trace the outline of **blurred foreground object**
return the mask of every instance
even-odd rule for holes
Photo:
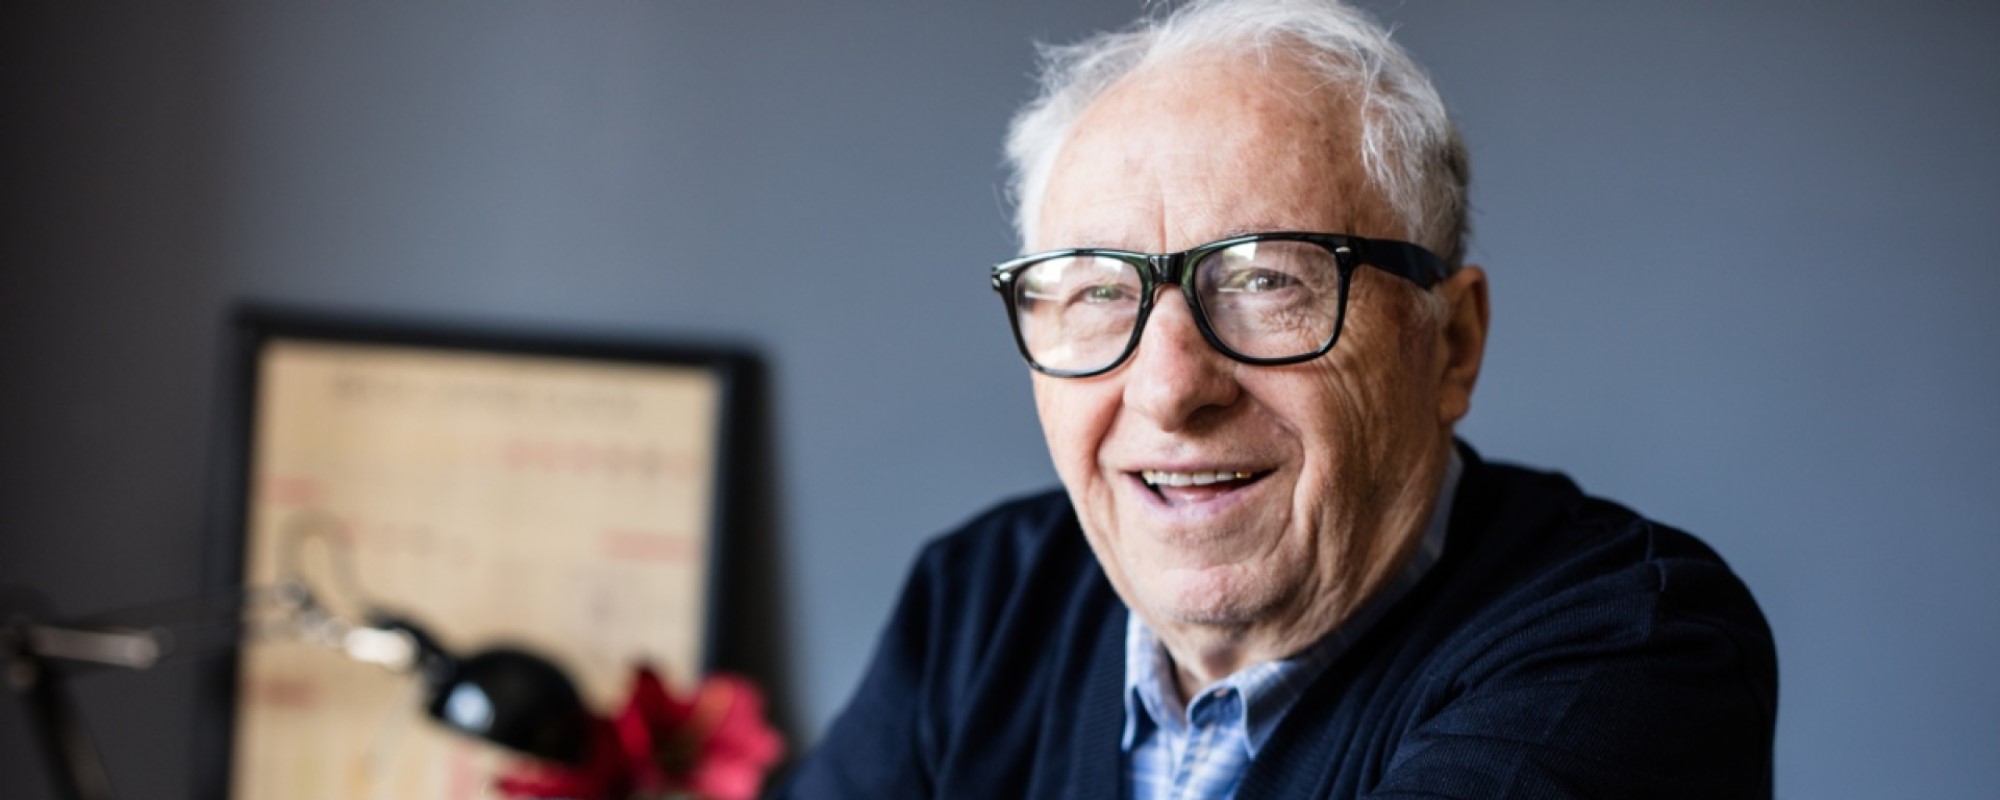
[[[740,677],[724,674],[710,675],[687,697],[675,697],[652,667],[641,665],[635,672],[631,695],[615,718],[595,720],[588,761],[582,767],[554,768],[543,765],[527,765],[499,779],[496,789],[514,798],[579,798],[583,800],[623,800],[629,797],[746,800],[756,797],[770,769],[783,752],[783,741],[764,716],[764,697],[754,684]]]

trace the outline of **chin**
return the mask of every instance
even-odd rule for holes
[[[1236,565],[1192,570],[1175,570],[1161,577],[1163,585],[1155,587],[1158,602],[1150,604],[1166,621],[1187,625],[1234,627],[1248,625],[1267,615],[1280,599],[1269,577]]]

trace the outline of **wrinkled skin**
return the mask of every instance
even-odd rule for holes
[[[1090,379],[1033,378],[1038,411],[1055,466],[1081,518],[1089,542],[1117,592],[1160,636],[1177,665],[1183,698],[1242,667],[1292,654],[1324,636],[1394,573],[1428,522],[1450,451],[1452,425],[1466,413],[1479,368],[1487,321],[1485,274],[1467,265],[1437,289],[1444,313],[1415,285],[1369,268],[1358,270],[1342,337],[1328,355],[1296,366],[1262,367],[1238,364],[1207,346],[1178,290],[1162,289],[1136,352],[1116,370]],[[1086,245],[1168,253],[1247,231],[1302,230],[1409,239],[1363,173],[1356,151],[1357,124],[1343,87],[1325,85],[1285,57],[1215,55],[1177,61],[1129,75],[1087,110],[1062,148],[1043,199],[1033,251]],[[1154,492],[1136,474],[1143,469],[1250,472],[1253,480]]]

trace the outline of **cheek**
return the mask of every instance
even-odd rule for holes
[[[1033,377],[1033,391],[1041,425],[1052,460],[1061,478],[1073,492],[1078,488],[1077,483],[1095,470],[1097,449],[1102,441],[1116,407],[1117,393],[1104,381],[1055,379],[1037,373]]]
[[[1356,487],[1354,474],[1359,463],[1365,461],[1372,450],[1370,440],[1380,422],[1376,417],[1369,376],[1360,372],[1360,365],[1343,358],[1321,365],[1309,378],[1312,388],[1310,406],[1295,410],[1295,417],[1311,421],[1300,425],[1305,456],[1301,501],[1319,512],[1310,515],[1316,518],[1326,512],[1344,509],[1351,505],[1342,495]],[[1329,505],[1325,501],[1333,498],[1340,500]]]
[[[1086,538],[1115,586],[1125,586],[1121,559],[1115,556],[1118,550],[1108,538],[1116,540],[1117,523],[1116,502],[1111,481],[1105,480],[1098,462],[1098,453],[1114,419],[1120,395],[1110,381],[1053,379],[1036,373],[1033,385],[1036,406],[1052,463],[1079,516]]]
[[[1436,328],[1423,308],[1424,299],[1414,295],[1415,290],[1403,287],[1385,288],[1382,282],[1396,279],[1371,274],[1372,280],[1360,281],[1351,302],[1347,325],[1335,350],[1347,348],[1344,373],[1355,376],[1373,403],[1380,405],[1373,415],[1388,419],[1428,413],[1429,407],[1413,408],[1407,404],[1427,388],[1426,377],[1434,373]]]
[[[1348,317],[1334,350],[1321,360],[1307,363],[1311,374],[1299,376],[1311,385],[1309,405],[1293,408],[1294,419],[1311,420],[1303,425],[1308,452],[1306,481],[1310,491],[1336,492],[1348,501],[1338,506],[1353,508],[1355,501],[1372,492],[1370,476],[1393,467],[1407,456],[1414,425],[1431,418],[1424,413],[1436,404],[1427,403],[1422,381],[1434,356],[1417,311],[1402,298],[1368,290],[1364,283],[1351,300]]]

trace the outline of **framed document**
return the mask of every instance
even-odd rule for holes
[[[238,382],[215,566],[221,582],[261,588],[294,574],[309,580],[322,604],[348,620],[382,608],[417,621],[455,653],[501,644],[529,649],[553,659],[576,681],[586,703],[603,713],[622,698],[635,663],[649,661],[674,683],[689,684],[712,664],[719,565],[729,541],[732,455],[742,435],[734,390],[751,360],[740,352],[712,348],[531,336],[351,320],[274,310],[239,312],[233,330]],[[283,639],[246,645],[213,686],[229,710],[207,726],[201,796],[248,798],[479,798],[511,754],[449,732],[424,718],[418,680]],[[293,544],[308,527],[325,546],[303,556]]]

